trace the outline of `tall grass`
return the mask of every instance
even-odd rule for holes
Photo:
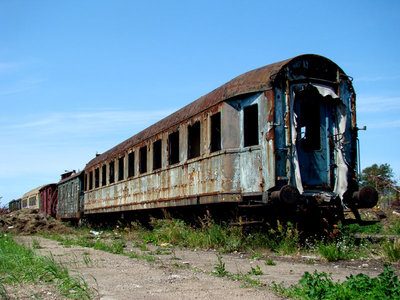
[[[10,284],[28,282],[32,282],[37,283],[42,282],[46,282],[50,284],[55,284],[62,295],[67,297],[79,299],[91,299],[94,295],[94,291],[90,289],[82,277],[78,276],[71,276],[66,267],[56,262],[52,256],[48,257],[39,256],[34,253],[32,249],[26,248],[14,242],[10,235],[0,234],[0,281],[4,284]],[[4,286],[1,286],[0,290],[3,299],[6,298]]]

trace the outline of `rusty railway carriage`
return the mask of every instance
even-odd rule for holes
[[[58,187],[56,183],[52,183],[46,185],[39,189],[39,195],[40,203],[39,207],[42,212],[46,215],[53,217],[56,217],[56,210],[58,198]]]
[[[351,80],[337,65],[328,59],[317,55],[303,55],[257,69],[239,76],[90,161],[84,169],[85,192],[84,211],[86,215],[116,212],[124,212],[158,208],[187,207],[216,204],[233,204],[239,207],[267,207],[266,211],[277,205],[284,208],[295,207],[303,211],[308,205],[341,211],[344,204],[352,208],[371,207],[376,204],[377,196],[375,189],[365,188],[358,191],[357,176],[357,130],[355,104],[355,94]]]
[[[42,185],[24,194],[21,199],[21,209],[27,208],[32,209],[39,209],[40,207],[40,197],[39,190],[45,185]]]
[[[9,202],[9,210],[10,212],[18,210],[22,209],[21,208],[21,199],[16,199]]]
[[[83,213],[83,202],[84,198],[83,193],[83,171],[79,172],[71,171],[72,172],[67,172],[61,175],[61,179],[58,183],[58,197],[57,214],[57,218],[62,219],[73,221],[76,221],[80,219]]]

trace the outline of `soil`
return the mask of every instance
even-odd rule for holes
[[[24,209],[15,211],[0,216],[0,231],[7,233],[18,234],[22,234],[29,235],[37,233],[60,233],[58,234],[67,233],[73,233],[73,230],[69,228],[61,222],[47,216],[42,212],[37,209]]]
[[[232,274],[246,274],[258,266],[262,271],[264,275],[250,275],[250,278],[260,281],[262,286],[252,286],[243,281],[236,281],[227,277],[218,277],[212,274],[218,264],[217,252],[212,250],[198,250],[174,247],[168,244],[158,246],[146,245],[147,249],[136,245],[132,242],[128,242],[125,252],[135,254],[140,258],[131,258],[125,255],[120,255],[78,246],[65,247],[55,241],[31,235],[31,231],[50,230],[38,218],[42,226],[37,226],[34,221],[24,221],[26,226],[17,227],[16,220],[6,227],[12,226],[21,228],[21,234],[28,231],[29,235],[14,236],[17,242],[29,246],[35,245],[34,250],[40,255],[52,255],[59,262],[65,265],[73,275],[82,275],[91,288],[96,290],[96,299],[278,299],[282,299],[273,293],[270,288],[272,282],[281,283],[285,286],[295,285],[305,272],[313,273],[315,271],[331,273],[333,279],[343,281],[348,275],[363,273],[374,278],[384,270],[384,263],[380,258],[343,261],[328,263],[316,256],[279,256],[268,254],[262,258],[252,258],[249,253],[234,253],[221,255],[226,271]],[[40,299],[63,299],[53,285],[18,284],[13,286],[5,285],[6,290],[11,299],[31,299],[33,296]],[[47,222],[55,222],[51,228],[62,231],[65,226],[55,220]],[[391,266],[396,272],[400,273],[400,266],[397,262]],[[266,265],[265,262],[268,258],[274,261],[276,265]],[[28,216],[26,212],[19,215],[22,219]],[[146,257],[156,259],[152,261],[146,261]],[[5,223],[3,217],[0,222]],[[11,222],[12,217],[6,221]],[[37,219],[32,214],[31,218]]]

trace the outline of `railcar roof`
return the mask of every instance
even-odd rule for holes
[[[81,175],[83,171],[80,171],[76,173],[72,173],[72,175],[59,181],[58,184],[62,184],[71,180]]]
[[[38,187],[37,187],[26,193],[22,196],[22,198],[26,198],[33,195],[38,194],[40,189],[46,186],[47,185],[42,185]]]
[[[338,68],[333,62],[326,58],[321,56],[310,54],[305,54],[293,58],[278,62],[250,71],[238,76],[230,81],[198,99],[135,135],[93,159],[86,165],[85,169],[89,168],[93,166],[108,160],[122,152],[163,131],[184,121],[221,102],[236,96],[255,92],[259,92],[271,89],[275,76],[291,62],[295,60],[307,58],[321,59],[334,65]]]

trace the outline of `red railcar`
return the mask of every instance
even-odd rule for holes
[[[57,184],[53,183],[44,186],[39,190],[40,196],[40,203],[39,207],[41,211],[47,215],[52,217],[56,217],[56,211],[58,199],[58,188]]]

